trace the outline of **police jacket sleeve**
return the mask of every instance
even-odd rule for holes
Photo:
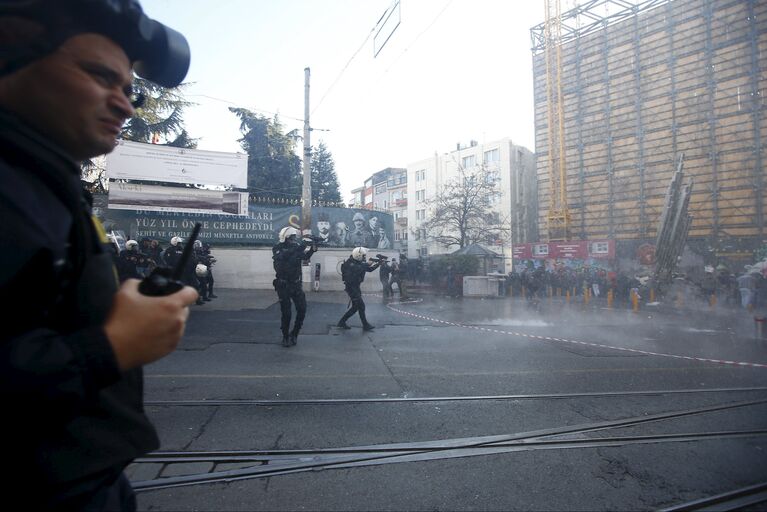
[[[56,284],[59,280],[62,255],[57,253],[59,247],[66,247],[66,238],[59,233],[67,234],[72,219],[38,200],[39,208],[26,206],[29,211],[19,210],[20,200],[15,203],[0,191],[0,247],[4,247],[0,269],[0,309],[5,320],[0,333],[0,393],[8,411],[13,411],[14,421],[39,428],[37,423],[65,422],[76,414],[103,388],[119,380],[121,376],[114,354],[101,324],[78,318],[61,318],[54,313],[61,301],[60,290]]]
[[[313,254],[318,250],[315,245],[305,244],[301,244],[302,252],[301,258],[305,261],[309,261]]]

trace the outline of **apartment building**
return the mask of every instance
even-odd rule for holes
[[[481,144],[473,140],[467,145],[457,144],[455,150],[441,154],[435,153],[432,157],[412,163],[407,166],[407,184],[408,196],[407,217],[409,221],[410,239],[407,248],[408,258],[414,258],[454,252],[458,247],[444,247],[430,240],[426,231],[421,226],[431,213],[427,203],[450,181],[457,178],[461,168],[470,172],[483,167],[495,175],[497,180],[495,206],[501,219],[505,219],[510,227],[511,237],[487,248],[503,255],[507,272],[511,267],[511,243],[537,239],[537,186],[535,156],[530,150],[512,143],[511,139],[506,138]]]

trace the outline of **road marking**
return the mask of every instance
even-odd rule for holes
[[[690,356],[655,352],[623,347],[619,347],[596,343],[560,338],[545,337],[537,335],[533,335],[521,332],[494,330],[453,322],[449,322],[436,318],[416,314],[393,307],[392,304],[386,304],[389,309],[398,313],[413,317],[444,324],[471,329],[485,330],[491,332],[535,339],[546,341],[556,341],[565,343],[581,345],[605,349],[635,353],[645,355],[688,360],[740,367],[767,368],[767,364],[750,362],[713,359],[694,356]]]

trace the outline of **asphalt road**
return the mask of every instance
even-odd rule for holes
[[[659,305],[635,312],[595,302],[589,305],[545,300],[535,309],[518,299],[451,299],[426,296],[414,302],[385,304],[380,297],[366,296],[369,320],[378,328],[364,333],[356,316],[347,332],[333,327],[346,307],[346,296],[333,292],[308,293],[309,313],[296,347],[280,346],[279,309],[272,291],[219,290],[217,300],[194,308],[185,338],[176,353],[146,368],[146,408],[161,434],[162,450],[129,467],[128,473],[138,490],[139,510],[654,510],[767,481],[767,341],[755,340],[752,316],[723,308],[679,311]]]

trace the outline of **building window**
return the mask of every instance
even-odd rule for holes
[[[376,194],[381,194],[385,192],[386,192],[387,188],[385,183],[383,184],[377,185],[375,190]]]
[[[483,156],[483,160],[485,164],[493,163],[500,161],[500,151],[497,147],[496,149],[485,151]]]
[[[422,247],[419,249],[419,253],[421,257],[427,257],[428,255],[428,248],[426,247]]]
[[[426,210],[425,209],[421,209],[416,211],[416,220],[424,220],[425,218],[425,214]]]
[[[470,155],[462,158],[462,165],[463,169],[468,169],[474,167],[476,164],[476,156],[474,155]]]
[[[424,201],[425,199],[425,190],[419,190],[417,191],[416,192],[416,200],[419,201]]]
[[[424,169],[422,170],[420,170],[416,171],[416,181],[425,181],[426,177],[426,170]]]
[[[496,183],[500,181],[500,172],[498,171],[495,171],[491,172],[487,172],[485,175],[485,183],[488,184],[492,184]]]
[[[609,246],[608,242],[594,242],[591,246],[591,251],[589,251],[593,254],[609,254]]]

